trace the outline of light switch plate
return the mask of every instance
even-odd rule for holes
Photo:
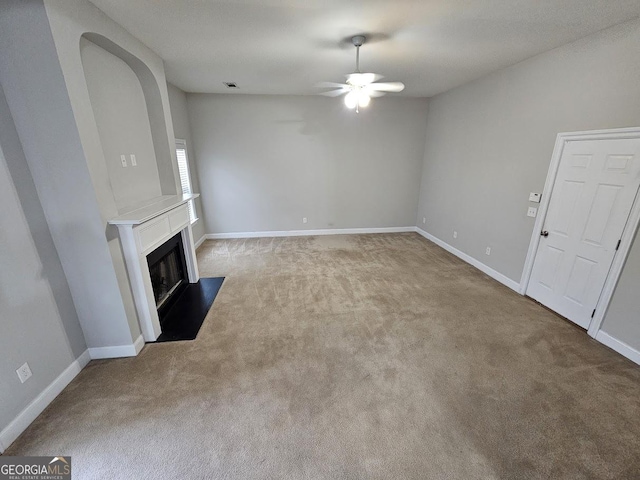
[[[131,154],[130,157],[132,167],[133,166],[137,166],[137,162],[135,154]]]
[[[126,157],[123,153],[121,156],[120,154],[121,164],[122,162],[122,167],[127,167],[127,162]]]
[[[541,199],[541,195],[542,194],[538,193],[531,192],[529,196],[529,201],[531,202],[540,203]]]
[[[537,214],[537,208],[535,207],[529,207],[527,212],[527,216],[529,217],[533,217],[535,218]]]

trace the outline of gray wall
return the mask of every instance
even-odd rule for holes
[[[0,350],[2,358],[0,365],[0,432],[79,356],[87,349],[67,282],[46,221],[3,91],[0,88],[0,205],[0,266]],[[28,362],[34,375],[22,385],[15,372],[24,362]]]
[[[83,65],[80,44],[83,37],[125,61],[135,73],[144,92],[148,117],[146,122],[151,130],[162,194],[175,194],[177,190],[175,152],[170,146],[169,140],[174,138],[167,93],[163,62],[161,58],[93,5],[88,0],[45,0],[46,11],[57,54],[58,67],[62,71],[70,105],[76,122],[75,137],[79,139],[84,156],[82,169],[88,170],[92,184],[91,195],[97,204],[98,214],[90,220],[99,223],[101,240],[106,240],[106,248],[102,249],[110,258],[110,266],[106,276],[115,277],[116,289],[109,288],[102,296],[86,296],[95,304],[99,299],[107,302],[110,309],[118,307],[119,311],[111,314],[109,319],[100,318],[93,320],[89,326],[82,325],[90,347],[129,345],[139,336],[140,330],[120,243],[116,228],[108,225],[108,220],[121,213],[110,180],[108,166],[116,153],[112,152],[102,144],[99,125],[93,107]],[[75,275],[67,275],[70,285],[82,279]],[[103,310],[94,307],[93,317]],[[89,262],[84,262],[84,266],[96,267]],[[92,292],[99,291],[99,287],[93,287]],[[112,103],[117,104],[119,99],[114,98]],[[82,272],[88,276],[92,272]]]
[[[606,315],[602,330],[615,338],[620,340],[634,348],[640,350],[640,244],[638,231],[633,246],[628,257]]]
[[[0,430],[9,423],[88,347],[130,346],[140,333],[117,234],[105,222],[119,213],[115,197],[124,198],[113,190],[105,158],[114,152],[102,146],[124,132],[104,134],[98,127],[114,121],[94,115],[81,59],[81,38],[89,36],[104,48],[111,48],[132,64],[144,92],[156,160],[163,194],[176,194],[175,155],[168,142],[173,135],[162,60],[86,0],[47,1],[37,0],[3,0],[0,18],[0,84],[4,93],[0,99],[0,220],[1,249],[0,292]],[[118,102],[132,100],[131,94],[120,99],[121,91],[115,91],[101,99],[100,112],[105,115],[104,108],[125,109],[127,115],[131,114],[130,106]],[[14,370],[26,361],[30,363],[34,376],[26,383],[21,385]],[[117,82],[106,84],[131,92],[132,78],[127,70],[126,86]],[[103,75],[126,74],[116,67]],[[115,63],[102,56],[113,68]],[[144,162],[148,152],[138,160]],[[139,91],[134,96],[140,102]]]
[[[60,50],[56,48],[45,6],[38,0],[5,0],[0,18],[0,65],[12,67],[0,69],[0,79],[51,234],[62,265],[88,346],[95,347],[132,344],[133,339],[119,287],[118,278],[108,244],[93,181],[88,166],[78,129],[81,122],[86,129],[89,119],[77,117],[70,100],[69,91],[59,60]],[[58,2],[58,6],[72,9],[76,28],[78,23],[79,7],[91,5]],[[80,50],[78,35],[73,46],[79,62]],[[80,75],[84,78],[80,64]]]
[[[433,98],[430,105],[417,225],[432,234],[519,283],[535,219],[526,216],[529,191],[542,192],[557,133],[561,132],[636,126],[640,125],[640,20],[634,20],[546,53]],[[636,292],[640,291],[640,244],[636,241],[603,329],[636,348],[640,348],[640,303]],[[491,257],[484,254],[486,246],[492,246]],[[458,230],[458,239],[451,237],[454,230]]]
[[[185,92],[171,84],[168,83],[167,86],[172,119],[175,137],[186,141],[192,187],[195,193],[200,193],[200,186],[197,165],[195,160],[196,156],[193,144],[189,122],[187,106],[187,100]],[[193,234],[196,241],[200,240],[206,232],[205,231],[202,204],[202,198],[200,197],[195,200],[196,217],[198,217],[198,221],[192,225]]]
[[[151,132],[148,112],[142,87],[135,73],[124,61],[88,40],[81,38],[80,45],[82,63],[106,165],[109,182],[118,211],[162,195],[162,192]],[[126,155],[127,167],[123,167],[120,158],[121,153]],[[137,166],[132,166],[130,154],[135,154]]]
[[[217,233],[365,227],[398,227],[414,225],[427,118],[427,99],[383,98],[372,100],[371,107],[358,114],[346,110],[341,99],[303,96],[187,94],[188,107],[201,190],[207,233]],[[308,224],[301,223],[303,216],[308,218]]]

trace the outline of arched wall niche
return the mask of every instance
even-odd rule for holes
[[[157,171],[157,179],[149,178],[150,182],[157,184],[157,193],[161,195],[173,195],[177,193],[176,181],[172,163],[171,148],[167,133],[163,104],[159,87],[155,77],[147,65],[137,57],[104,36],[96,33],[86,32],[81,37],[81,47],[83,42],[89,42],[112,55],[126,64],[136,76],[141,88],[146,108],[146,118],[150,132],[153,154]],[[102,144],[106,162],[116,162],[119,160],[112,154],[107,156],[108,145],[104,145],[103,139]],[[97,112],[92,97],[92,105],[98,126],[100,131],[100,119],[102,112]],[[127,200],[120,198],[119,210],[127,210],[131,205],[127,205]],[[85,68],[85,78],[90,85],[87,68],[83,58],[83,68]],[[133,168],[130,164],[131,160],[127,155],[128,167]],[[149,173],[149,177],[155,176],[155,171]],[[128,154],[133,152],[122,151],[121,154]],[[144,196],[145,191],[138,192]],[[143,201],[151,198],[142,198]],[[132,169],[126,172],[134,172]],[[117,192],[113,192],[116,197]]]

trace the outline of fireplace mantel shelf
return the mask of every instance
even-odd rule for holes
[[[167,212],[193,199],[197,198],[201,194],[189,194],[187,195],[175,195],[159,197],[153,201],[112,219],[108,221],[109,224],[116,225],[139,225]]]

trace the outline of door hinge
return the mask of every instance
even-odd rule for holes
[[[594,309],[592,313],[591,318],[593,318],[596,312],[596,309]]]
[[[617,251],[619,248],[621,244],[621,239],[619,239],[617,245],[615,249]]]

